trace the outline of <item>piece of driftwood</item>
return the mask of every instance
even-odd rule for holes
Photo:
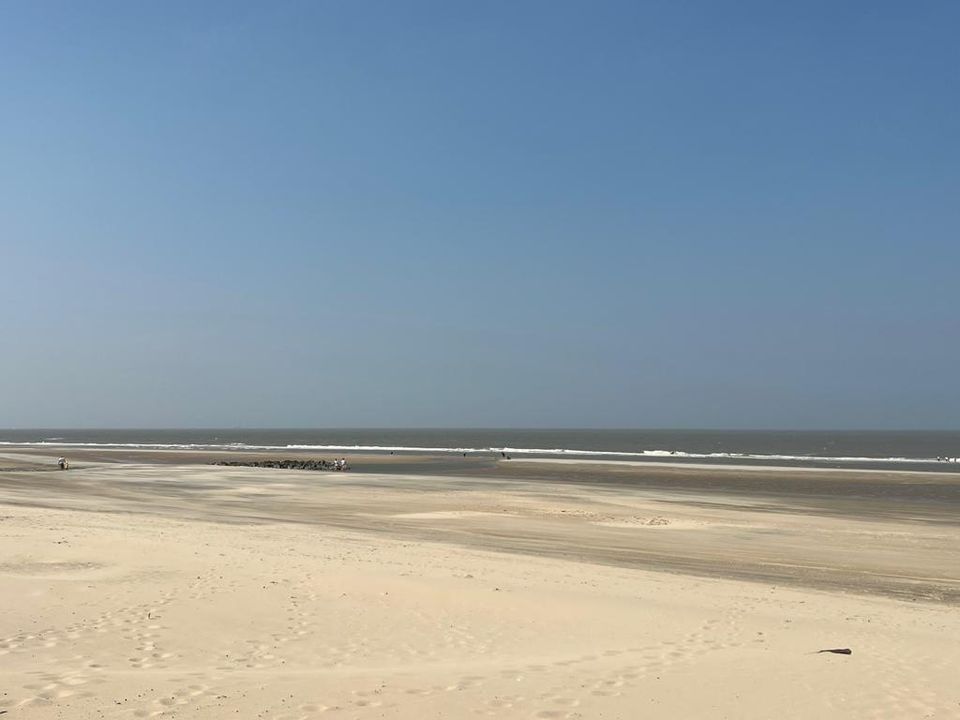
[[[833,648],[831,649],[823,649],[816,652],[819,653],[829,653],[847,655],[852,655],[852,650],[848,648]]]

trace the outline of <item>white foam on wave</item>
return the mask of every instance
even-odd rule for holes
[[[502,451],[509,454],[535,454],[593,456],[661,458],[712,459],[763,460],[806,462],[891,462],[914,463],[960,462],[960,458],[923,458],[848,456],[823,456],[776,454],[735,453],[729,452],[702,453],[661,450],[648,450],[636,452],[591,451],[568,449],[555,449],[549,450],[514,448],[503,448]]]
[[[670,459],[778,461],[799,462],[882,463],[910,463],[915,464],[960,463],[959,457],[926,458],[768,454],[722,452],[702,453],[670,450],[608,451],[561,448],[473,447],[446,447],[312,444],[260,445],[241,443],[106,443],[84,442],[54,442],[45,440],[32,442],[0,441],[0,446],[18,446],[87,447],[111,449],[176,450],[253,450],[260,451],[283,450],[365,452],[381,453],[394,452],[417,454],[461,454],[528,455],[547,456]]]

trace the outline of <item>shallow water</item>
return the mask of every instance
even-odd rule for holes
[[[890,467],[935,466],[941,469],[960,469],[960,431],[787,431],[626,429],[255,429],[31,429],[22,430],[0,430],[0,443],[204,449],[298,449],[334,452],[355,450],[388,453],[442,453],[498,456],[502,453],[520,456],[587,456],[722,462],[796,464],[861,467]]]

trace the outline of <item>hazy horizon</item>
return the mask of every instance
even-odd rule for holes
[[[140,427],[128,426],[111,427],[97,426],[54,427],[50,426],[0,428],[0,431],[27,432],[36,431],[105,432],[114,431],[131,432],[170,431],[203,432],[216,431],[255,432],[259,431],[278,432],[288,431],[299,432],[374,432],[379,431],[394,432],[411,431],[440,432],[481,431],[560,432],[610,432],[627,431],[636,432],[771,433],[867,433],[888,434],[903,433],[934,434],[938,433],[953,434],[960,433],[960,428],[938,427],[915,428],[875,427],[713,427],[672,427],[638,426],[634,427],[592,426],[583,427],[567,426],[384,426],[251,426],[236,425],[232,426],[144,426]]]
[[[610,2],[451,3],[9,3],[0,8],[0,123],[7,151],[0,172],[0,343],[0,428],[411,428],[960,429],[960,202],[960,96],[955,92],[960,4],[900,5]]]

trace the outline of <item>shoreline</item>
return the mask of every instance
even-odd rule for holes
[[[662,469],[793,473],[843,473],[877,477],[893,475],[940,476],[956,482],[960,474],[960,463],[948,462],[934,463],[908,462],[888,463],[881,460],[856,466],[822,463],[816,461],[779,464],[775,462],[738,462],[733,458],[718,458],[714,461],[675,460],[658,456],[640,460],[584,457],[501,457],[499,452],[469,452],[465,455],[454,452],[375,452],[352,450],[340,450],[333,452],[293,448],[167,448],[119,446],[9,444],[0,446],[0,458],[17,454],[45,458],[61,455],[92,459],[99,462],[132,461],[139,458],[153,461],[204,462],[241,457],[245,459],[262,460],[275,458],[326,459],[341,457],[384,466],[436,462],[455,467],[463,461],[474,464],[588,466],[600,469],[634,468],[640,470]],[[923,467],[903,467],[911,464]]]
[[[890,472],[953,473],[960,475],[960,458],[938,458],[797,456],[727,453],[708,455],[681,452],[651,451],[647,456],[629,452],[600,451],[542,450],[523,448],[455,448],[360,446],[352,445],[288,445],[284,446],[123,443],[72,443],[42,442],[20,443],[5,441],[0,444],[0,452],[58,453],[116,453],[121,455],[135,453],[175,454],[180,455],[229,453],[234,454],[277,455],[302,454],[388,458],[466,458],[474,460],[510,459],[515,462],[550,462],[627,464],[723,468],[728,467],[742,469],[753,468],[777,470],[798,468],[807,469]]]

